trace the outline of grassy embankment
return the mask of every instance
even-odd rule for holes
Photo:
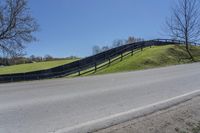
[[[126,57],[124,57],[122,61],[119,60],[114,62],[110,65],[108,65],[95,72],[96,73],[92,72],[88,74],[82,75],[83,76],[91,75],[104,74],[120,72],[125,72],[130,71],[147,69],[152,68],[161,67],[180,64],[191,63],[193,62],[190,58],[189,54],[186,51],[184,46],[183,45],[181,46],[169,45],[167,46],[155,46],[151,48],[146,48],[142,51],[139,50],[135,52],[133,56],[129,55]],[[56,61],[51,61],[35,63],[18,65],[11,66],[0,68],[0,75],[4,74],[17,73],[27,72],[41,70],[47,69],[61,65],[69,63],[74,61],[76,60],[60,60]],[[191,52],[194,57],[195,61],[200,61],[200,47],[196,46],[192,46],[191,48]],[[72,77],[77,76],[77,74],[76,74],[69,76]]]
[[[82,76],[91,75],[104,74],[121,72],[125,72],[130,71],[147,69],[152,68],[168,66],[173,65],[175,65],[189,63],[195,62],[191,60],[189,55],[185,49],[185,47],[183,46],[168,45],[166,46],[155,46],[151,48],[146,48],[142,51],[138,51],[132,56],[130,55],[126,57],[121,61],[117,61],[113,63],[109,66],[107,66],[102,69],[101,69],[94,73],[94,72],[87,74],[86,74]],[[191,48],[191,52],[194,57],[195,61],[200,61],[200,47],[198,46],[192,46]]]
[[[41,62],[26,64],[16,65],[4,67],[0,68],[0,75],[5,74],[19,73],[28,72],[40,70],[43,70],[55,67],[69,63],[74,61],[78,59],[65,59],[67,60],[63,60],[51,61]]]

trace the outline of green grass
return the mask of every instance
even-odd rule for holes
[[[119,61],[115,62],[109,66],[104,68],[105,69],[100,70],[95,73],[90,74],[90,75],[99,74],[104,74],[111,73],[122,72],[138,70],[147,69],[151,68],[167,66],[172,65],[183,64],[187,63],[191,63],[193,62],[190,58],[189,54],[186,51],[184,46],[181,46],[170,45],[166,46],[157,46],[150,48],[145,48],[142,52],[140,51],[136,52],[133,56],[130,55],[124,58],[123,61]],[[191,48],[191,52],[194,57],[194,58],[196,61],[200,61],[200,47],[194,46],[192,47]]]
[[[180,64],[191,63],[193,62],[190,58],[189,54],[186,51],[184,46],[181,46],[169,45],[167,46],[157,46],[150,48],[146,48],[142,51],[136,51],[133,56],[130,55],[126,57],[124,57],[122,61],[117,61],[113,62],[110,66],[107,66],[97,71],[96,73],[92,72],[88,74],[82,75],[83,76],[90,75],[103,74],[121,72],[131,71],[138,70],[160,67]],[[11,66],[0,68],[0,75],[4,74],[19,73],[28,72],[47,69],[65,64],[75,61],[76,60],[60,60],[56,61],[52,61],[35,63],[18,65]],[[196,47],[195,46],[191,47],[191,52],[194,57],[195,61],[200,61],[200,47]],[[75,74],[71,76],[73,77],[78,75],[76,74]]]
[[[28,72],[40,70],[43,70],[51,68],[62,65],[72,62],[78,59],[69,59],[67,60],[63,60],[51,61],[41,62],[35,63],[25,64],[17,65],[9,66],[1,68],[0,69],[0,75],[4,74],[8,74],[19,73]]]

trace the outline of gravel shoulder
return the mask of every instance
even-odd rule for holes
[[[96,133],[200,133],[200,97],[196,97],[191,100],[170,108],[166,110],[160,111],[147,116],[146,116],[136,119],[105,129],[95,132]]]

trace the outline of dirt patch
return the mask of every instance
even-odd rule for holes
[[[147,116],[124,123],[105,129],[95,132],[96,133],[200,133],[200,97],[196,97],[196,98],[166,110],[160,111]]]

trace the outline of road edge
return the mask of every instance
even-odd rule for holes
[[[96,120],[90,121],[86,123],[81,124],[73,127],[68,128],[64,128],[54,132],[55,133],[87,133],[97,131],[101,129],[104,129],[115,125],[129,121],[134,119],[148,115],[159,111],[164,110],[171,107],[187,101],[192,99],[195,97],[200,96],[200,90],[198,90],[178,96],[172,98],[146,106],[139,108],[131,110],[117,114],[111,116]]]

